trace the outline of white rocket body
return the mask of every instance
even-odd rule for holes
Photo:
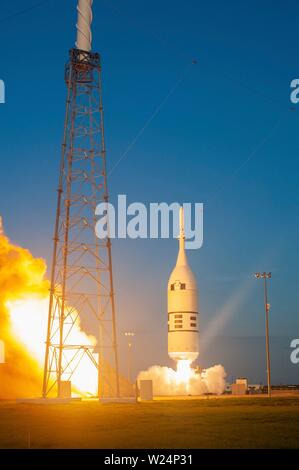
[[[91,28],[92,18],[92,8],[93,0],[78,0],[77,11],[78,11],[77,28],[77,36],[76,47],[80,50],[89,52],[91,50],[92,38]]]
[[[189,266],[185,250],[184,219],[183,209],[181,206],[180,213],[180,224],[179,251],[176,265],[171,274],[168,283],[168,353],[171,358],[175,360],[188,360],[193,361],[198,357],[199,351],[199,322],[198,299],[198,291],[195,277]]]

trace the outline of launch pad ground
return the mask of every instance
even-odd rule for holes
[[[100,403],[96,401],[73,402],[68,404],[54,404],[44,405],[6,401],[0,402],[0,448],[216,448],[299,448],[299,396],[267,397],[229,397],[161,400],[131,404]]]

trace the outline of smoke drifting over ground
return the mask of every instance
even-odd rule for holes
[[[138,376],[138,385],[141,380],[153,380],[153,392],[155,396],[176,395],[201,395],[207,393],[219,394],[223,393],[226,384],[225,381],[226,373],[222,365],[217,365],[205,370],[203,374],[198,373],[190,367],[190,363],[184,364],[188,361],[179,361],[177,371],[169,367],[157,366],[152,366],[146,371],[142,371]]]
[[[0,365],[0,398],[15,398],[27,396],[40,396],[42,383],[48,312],[49,290],[49,281],[45,278],[46,264],[43,259],[34,258],[28,250],[15,245],[2,233],[0,220],[0,339],[5,343],[5,363]],[[97,394],[97,369],[86,355],[81,361],[72,377],[72,382],[78,394]],[[70,344],[96,344],[95,338],[87,335],[81,330],[79,317],[69,336]]]

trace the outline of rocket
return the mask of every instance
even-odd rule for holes
[[[176,361],[181,360],[188,360],[192,362],[198,357],[199,351],[199,322],[198,299],[198,293],[196,279],[189,265],[185,249],[184,218],[183,206],[180,209],[180,221],[179,250],[176,264],[170,276],[168,283],[168,353],[170,357]]]

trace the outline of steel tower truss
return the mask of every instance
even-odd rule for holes
[[[103,119],[103,114],[100,59],[99,54],[71,49],[69,62],[66,66],[65,77],[67,88],[67,99],[59,183],[52,266],[47,336],[43,388],[44,398],[56,392],[58,397],[62,396],[62,382],[71,380],[83,357],[87,355],[98,369],[99,379],[99,397],[103,396],[105,388],[110,396],[119,396],[119,383],[111,251],[110,239],[98,239],[95,234],[95,207],[100,202],[108,202],[108,197]],[[94,353],[94,344],[78,344],[74,340],[73,329],[80,318],[97,324],[98,336],[98,360]],[[106,373],[105,364],[109,364],[110,374]]]

